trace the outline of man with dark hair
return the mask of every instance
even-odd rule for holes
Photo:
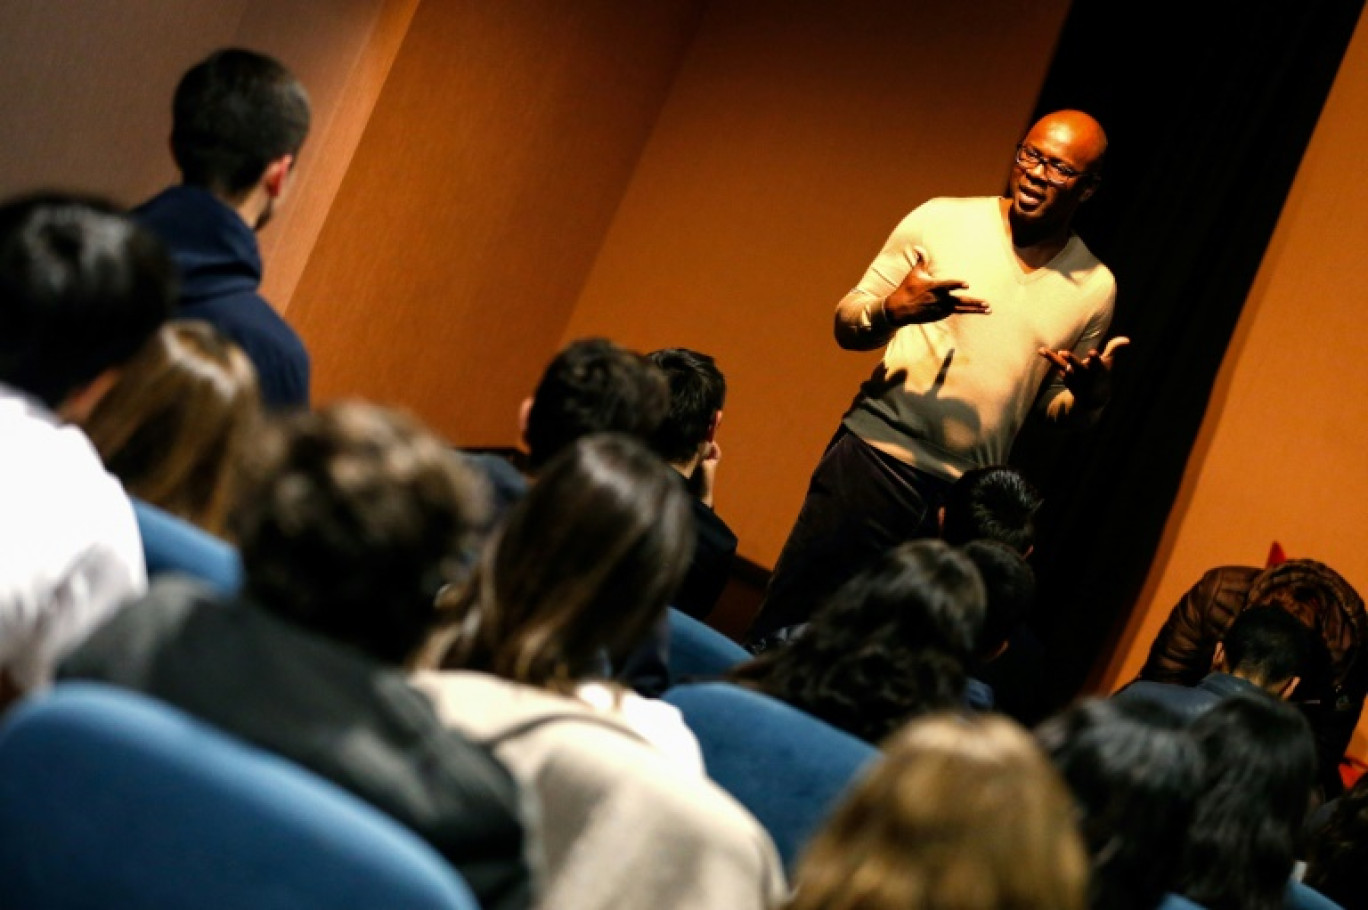
[[[253,456],[232,525],[242,553],[246,582],[242,595],[227,600],[183,579],[156,582],[147,596],[100,629],[62,664],[61,677],[103,681],[147,693],[314,771],[379,807],[432,843],[468,881],[484,907],[511,910],[529,905],[529,879],[517,790],[509,774],[483,749],[444,727],[425,698],[408,686],[404,668],[436,621],[435,595],[443,585],[464,581],[461,552],[484,507],[482,487],[445,443],[402,415],[369,405],[345,403],[268,422]]]
[[[715,438],[722,416],[726,390],[725,379],[712,357],[684,348],[668,348],[649,353],[646,358],[664,373],[669,383],[669,413],[653,435],[653,448],[690,485],[697,537],[692,564],[671,605],[692,616],[704,619],[712,610],[728,580],[738,541],[736,536],[714,510],[714,483],[721,452]]]
[[[994,540],[1005,544],[1026,558],[1033,550],[1035,539],[1035,518],[1043,503],[1043,498],[1034,485],[1017,469],[1002,464],[968,470],[950,488],[939,513],[942,538],[954,545],[962,545],[974,540]]]
[[[1275,606],[1251,607],[1239,614],[1216,646],[1211,671],[1194,686],[1140,680],[1129,684],[1114,696],[1123,701],[1157,701],[1190,721],[1222,700],[1242,693],[1261,693],[1283,700],[1291,698],[1311,662],[1313,644],[1310,631],[1294,616]]]
[[[242,347],[257,369],[264,403],[271,408],[308,406],[310,361],[301,339],[258,293],[263,270],[255,232],[265,226],[285,193],[310,124],[310,104],[303,86],[285,67],[271,58],[246,50],[225,48],[187,70],[174,93],[171,149],[183,181],[134,210],[135,217],[165,241],[182,276],[179,316],[211,322]]]
[[[173,267],[158,241],[103,201],[46,194],[18,199],[0,206],[0,504],[0,707],[49,680],[54,664],[124,602],[147,587],[142,547],[132,507],[120,483],[106,472],[94,447],[80,430],[61,421],[86,416],[114,382],[118,366],[138,350],[170,313],[175,299]]]
[[[999,682],[997,675],[992,673],[993,665],[1005,658],[1012,648],[1012,638],[1026,618],[1034,602],[1036,586],[1034,573],[1021,555],[1005,543],[987,539],[977,539],[963,545],[961,549],[974,564],[984,584],[987,605],[984,622],[977,644],[966,694],[969,705],[981,710],[998,710],[1018,720],[1017,714],[1034,717],[1043,711],[1043,673],[1033,678],[1012,680],[1015,684],[999,694],[993,682]],[[1031,711],[1024,711],[1019,705],[1031,704]]]
[[[520,417],[523,438],[528,450],[528,466],[533,475],[553,457],[581,437],[600,432],[621,432],[648,442],[665,417],[669,406],[669,388],[662,374],[640,355],[603,338],[586,338],[569,343],[547,366],[532,397],[524,401]]]

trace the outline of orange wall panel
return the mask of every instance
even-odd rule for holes
[[[317,400],[353,394],[404,404],[464,445],[507,445],[516,441],[516,408],[553,351],[694,30],[698,4],[689,0],[643,4],[612,0],[567,4],[541,0],[501,3],[443,1],[420,3],[293,298],[290,314],[314,354]]]
[[[1066,0],[1025,4],[1008,0],[966,4],[945,0],[912,4],[888,0],[835,4],[813,0],[752,0],[711,5],[561,340],[605,334],[640,350],[682,344],[714,355],[729,381],[728,405],[721,433],[718,509],[739,534],[742,555],[772,565],[798,509],[810,473],[847,404],[880,355],[840,352],[830,333],[835,302],[855,283],[902,215],[933,195],[996,195],[1005,184],[1013,146],[1027,124],[1068,6]]]
[[[1227,564],[1262,565],[1273,540],[1281,543],[1289,556],[1319,559],[1343,574],[1361,594],[1368,592],[1368,334],[1362,329],[1367,297],[1357,280],[1368,243],[1368,183],[1362,177],[1362,150],[1368,146],[1368,19],[1359,24],[1324,109],[1231,344],[1158,555],[1123,642],[1112,660],[1106,684],[1113,689],[1135,677],[1152,641],[1174,603],[1209,568]],[[1368,755],[1362,726],[1353,754]]]

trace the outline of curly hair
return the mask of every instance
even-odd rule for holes
[[[972,562],[960,551],[937,539],[911,541],[892,550],[871,568],[851,579],[819,609],[804,632],[789,644],[733,669],[731,679],[769,694],[869,742],[878,743],[911,717],[934,710],[960,706],[969,662],[985,616],[984,586]]]
[[[487,509],[486,492],[479,479],[446,444],[409,417],[389,409],[357,402],[340,402],[319,410],[268,419],[246,460],[244,485],[230,524],[242,551],[247,597],[271,612],[389,664],[402,664],[417,649],[437,619],[435,598],[441,587],[462,581],[465,552]]]

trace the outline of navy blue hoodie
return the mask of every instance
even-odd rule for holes
[[[296,333],[257,292],[263,271],[255,234],[235,211],[203,188],[176,185],[133,210],[134,218],[164,241],[179,271],[181,283],[180,305],[175,317],[208,321],[241,346],[257,370],[264,405],[272,409],[308,406],[310,365],[307,350]]]

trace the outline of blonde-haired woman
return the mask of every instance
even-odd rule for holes
[[[119,478],[129,493],[221,537],[233,499],[238,460],[260,413],[257,374],[242,349],[208,323],[188,320],[167,322],[121,370],[115,383],[87,413],[71,415],[91,439],[110,473]]]
[[[811,843],[796,872],[796,891],[786,910],[1080,910],[1086,906],[1088,860],[1074,821],[1073,803],[1063,782],[1028,734],[1009,719],[995,716],[965,717],[937,713],[911,722],[885,741],[883,757],[853,789]]]

